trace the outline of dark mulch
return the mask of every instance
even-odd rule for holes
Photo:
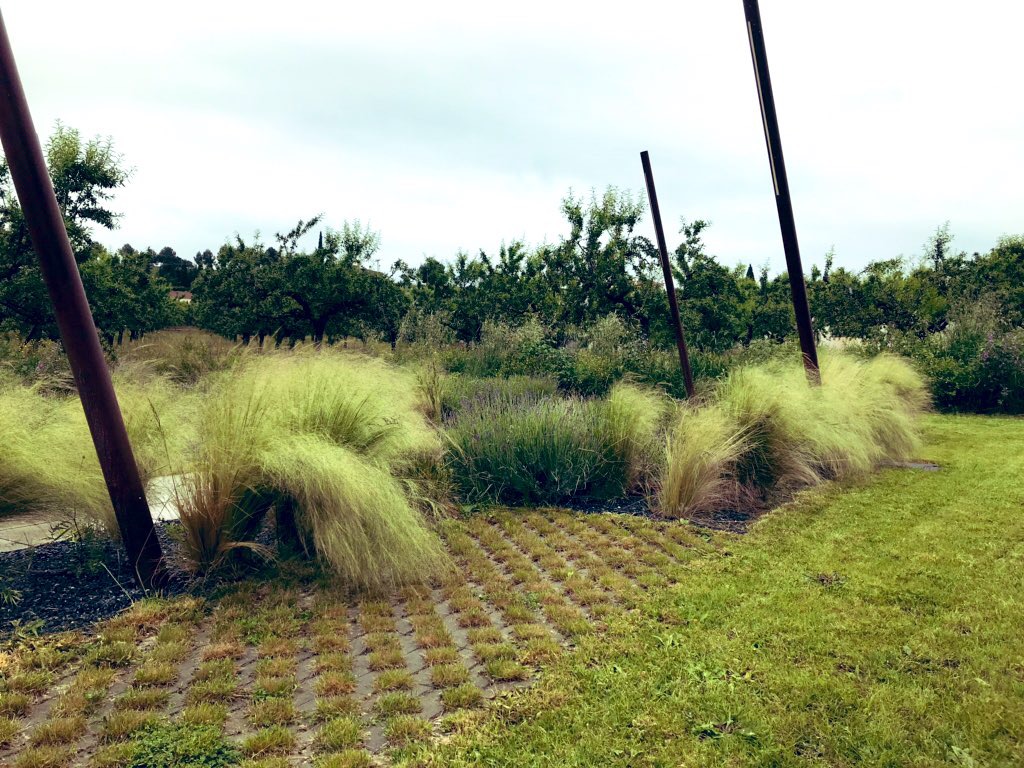
[[[641,496],[632,496],[614,500],[590,500],[584,499],[572,500],[558,507],[572,511],[590,514],[610,513],[627,514],[639,516],[652,517],[653,513],[648,498]]]
[[[123,610],[146,595],[135,583],[132,567],[121,545],[98,535],[88,535],[76,541],[58,541],[12,552],[0,553],[0,584],[6,598],[0,602],[0,636],[12,630],[12,622],[20,622],[21,627],[37,621],[39,630],[45,632],[86,628]],[[171,531],[178,523],[161,523],[156,526],[157,534],[165,553],[171,554],[178,548]],[[174,571],[163,594],[178,594],[188,589],[189,581],[181,571]]]

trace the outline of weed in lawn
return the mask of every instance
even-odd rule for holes
[[[350,695],[337,695],[317,699],[313,719],[317,722],[321,723],[338,718],[358,716],[359,710],[359,702]]]
[[[537,665],[549,663],[564,653],[564,648],[557,642],[549,637],[535,637],[526,641],[519,660],[526,664]]]
[[[49,746],[72,745],[86,732],[86,722],[83,716],[51,719],[37,727],[31,736],[30,743],[34,746]]]
[[[401,644],[398,638],[393,632],[384,631],[380,631],[363,636],[364,644],[370,652],[393,650],[400,649]]]
[[[337,717],[323,723],[317,732],[314,741],[317,751],[323,753],[338,752],[356,747],[362,742],[363,737],[361,724],[354,717]]]
[[[235,672],[235,664],[229,659],[219,659],[202,662],[195,670],[193,674],[193,682],[204,682],[214,680],[228,680],[233,679]]]
[[[134,766],[145,766],[149,768],[177,768],[181,766],[201,766],[205,768],[225,768],[236,765],[240,759],[240,752],[236,747],[226,742],[218,729],[213,727],[164,723],[146,728],[135,741]]]
[[[74,757],[73,749],[63,746],[41,746],[26,748],[12,763],[12,768],[65,768],[70,765]]]
[[[403,669],[401,670],[389,670],[381,672],[374,681],[374,692],[380,692],[406,690],[410,690],[413,686],[413,678],[411,673]]]
[[[322,757],[315,762],[315,768],[372,768],[375,764],[370,754],[361,750],[351,749],[347,749],[340,752]]]
[[[130,665],[134,658],[135,652],[135,643],[124,641],[100,643],[89,651],[83,659],[84,664],[98,666],[121,667]]]
[[[446,710],[465,709],[475,708],[480,706],[483,700],[483,693],[475,686],[469,683],[465,683],[456,687],[446,689],[441,692],[441,699]]]
[[[255,664],[255,674],[259,677],[280,677],[289,675],[293,673],[295,669],[295,662],[293,658],[280,658],[273,657],[269,658],[262,658]]]
[[[190,705],[183,709],[180,716],[182,723],[190,725],[205,725],[221,727],[226,721],[229,714],[225,704],[204,702]]]
[[[394,716],[404,714],[418,714],[421,710],[421,703],[416,697],[404,692],[392,692],[381,695],[374,704],[374,709],[380,717],[386,720]]]
[[[113,706],[115,710],[127,710],[148,711],[162,709],[168,702],[170,695],[169,691],[151,688],[131,688],[115,701]]]
[[[223,703],[229,701],[234,694],[237,687],[237,682],[233,676],[229,678],[219,677],[194,682],[189,686],[186,696],[186,701],[193,704],[206,703]]]
[[[260,643],[258,651],[261,657],[270,658],[290,657],[295,655],[299,650],[299,644],[295,639],[286,637],[268,637]]]
[[[460,658],[457,650],[453,647],[442,647],[440,648],[432,648],[425,651],[424,656],[425,663],[429,666],[435,666],[441,664],[449,664],[457,662]]]
[[[130,710],[125,710],[112,713],[103,718],[100,730],[100,738],[103,743],[108,743],[126,740],[139,731],[158,722],[159,718],[156,713]]]
[[[313,638],[312,649],[316,654],[345,653],[350,650],[350,643],[345,634],[348,630],[344,628],[336,628],[333,634],[318,634]]]
[[[250,757],[258,757],[268,755],[278,755],[285,754],[293,748],[295,743],[295,735],[287,726],[276,725],[264,728],[245,738],[240,747],[242,753]]]
[[[476,628],[468,630],[467,634],[467,638],[470,644],[487,643],[501,643],[504,639],[500,631],[494,627],[486,627],[484,628]]]
[[[166,663],[174,665],[181,663],[189,656],[191,649],[187,643],[181,642],[167,642],[169,643],[160,644],[155,647],[150,654],[148,661],[156,663]]]
[[[505,658],[495,658],[485,663],[485,673],[492,679],[498,682],[520,681],[528,679],[530,675],[530,671],[520,663],[511,659]]]
[[[370,669],[374,671],[380,671],[388,669],[395,669],[403,667],[405,663],[402,651],[398,648],[392,648],[387,650],[373,652],[369,654],[368,663]]]
[[[28,711],[31,705],[32,699],[28,694],[22,692],[12,691],[0,692],[0,716],[11,717],[23,717]]]
[[[34,670],[16,673],[4,681],[7,692],[27,694],[39,694],[46,690],[52,682],[53,677],[52,673],[46,670]]]
[[[244,649],[237,641],[223,641],[214,643],[204,648],[200,658],[205,662],[221,659],[239,660],[244,654]]]
[[[247,718],[254,727],[263,728],[274,726],[289,726],[296,718],[296,713],[294,705],[290,699],[272,698],[255,701],[251,704],[247,713]]]
[[[0,747],[7,745],[22,730],[22,725],[19,719],[11,717],[0,716]]]
[[[514,659],[516,656],[516,648],[510,643],[504,641],[499,643],[479,643],[472,645],[473,654],[484,663],[494,660],[501,659]]]
[[[296,689],[298,685],[297,679],[292,675],[278,677],[257,677],[254,682],[253,691],[253,697],[259,699],[261,698],[291,696]]]
[[[239,768],[290,768],[291,763],[284,757],[275,757],[260,757],[247,759],[239,764]]]
[[[317,655],[315,659],[314,667],[318,675],[326,672],[343,673],[351,672],[352,666],[352,661],[344,652],[331,652]]]
[[[384,729],[384,734],[387,741],[394,746],[404,746],[429,739],[432,731],[430,723],[422,718],[412,715],[398,715],[387,722]]]
[[[177,669],[173,663],[158,661],[148,661],[136,670],[134,681],[135,685],[143,687],[165,686],[171,684],[177,678]]]
[[[132,742],[124,742],[112,744],[102,745],[94,752],[89,762],[89,768],[134,768],[133,764],[137,746]]]
[[[463,664],[446,664],[432,667],[430,671],[431,673],[431,681],[434,686],[440,688],[448,688],[460,685],[468,681],[469,677],[469,673]]]

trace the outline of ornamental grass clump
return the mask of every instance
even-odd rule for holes
[[[0,381],[0,461],[0,515],[32,511],[52,520],[73,516],[84,522],[92,522],[103,527],[114,538],[120,534],[81,404],[76,394],[61,396],[47,394],[38,387],[27,387],[9,380]],[[158,378],[143,383],[115,376],[115,388],[143,483],[166,471],[183,449],[191,405],[191,398],[179,394],[168,381]]]
[[[801,365],[775,362],[733,370],[717,387],[707,404],[699,407],[682,406],[667,439],[665,464],[661,480],[659,504],[661,514],[673,517],[691,515],[718,509],[745,509],[762,507],[801,487],[832,479],[866,473],[887,461],[904,460],[918,448],[917,418],[929,405],[925,383],[905,361],[885,354],[866,360],[832,354],[822,360],[822,387],[808,387]]]
[[[450,463],[456,487],[467,500],[522,505],[568,503],[574,501],[617,499],[638,490],[656,462],[654,448],[658,430],[667,408],[663,397],[627,384],[619,384],[607,400],[589,400],[528,395],[506,397],[489,393],[475,402],[465,402],[463,412],[449,424]]]
[[[187,551],[199,571],[220,565],[241,549],[261,549],[253,542],[267,514],[273,511],[279,533],[320,560],[354,587],[376,589],[423,580],[442,571],[447,562],[439,541],[412,503],[416,487],[408,472],[425,455],[440,456],[440,441],[421,411],[413,375],[368,357],[325,351],[252,357],[211,385],[200,419],[196,452],[182,484],[180,503]]]

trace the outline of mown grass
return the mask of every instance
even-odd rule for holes
[[[762,518],[745,537],[726,537],[726,550],[689,561],[681,585],[657,591],[638,614],[613,619],[608,635],[577,638],[578,650],[557,660],[536,689],[513,694],[479,726],[460,731],[448,745],[427,749],[426,764],[460,766],[853,766],[1007,766],[1024,764],[1024,661],[1019,640],[1024,611],[1024,420],[970,417],[928,417],[921,456],[943,465],[938,473],[897,469],[804,492],[791,504]]]

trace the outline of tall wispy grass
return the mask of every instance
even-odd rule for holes
[[[71,515],[101,525],[114,537],[118,536],[116,521],[82,407],[77,396],[57,396],[46,394],[40,387],[28,387],[9,380],[0,383],[0,504],[0,514],[34,512],[49,520]],[[143,483],[167,471],[183,449],[190,402],[165,380],[156,379],[143,385],[118,378],[114,382]]]
[[[373,359],[329,351],[260,356],[244,361],[210,387],[200,418],[196,454],[186,472],[181,508],[187,548],[198,569],[214,567],[240,548],[253,548],[253,538],[267,511],[276,510],[278,525],[295,525],[294,534],[303,545],[354,586],[375,589],[426,579],[446,567],[446,558],[437,538],[414,505],[408,470],[425,454],[440,455],[440,439],[424,417],[412,374]]]
[[[908,458],[918,447],[917,417],[929,406],[925,383],[907,362],[884,354],[866,361],[834,353],[822,361],[822,387],[807,387],[801,365],[775,362],[733,370],[702,408],[682,407],[667,440],[666,460],[661,482],[660,511],[666,516],[683,516],[710,509],[762,505],[781,495],[822,480],[866,473],[884,462]]]

